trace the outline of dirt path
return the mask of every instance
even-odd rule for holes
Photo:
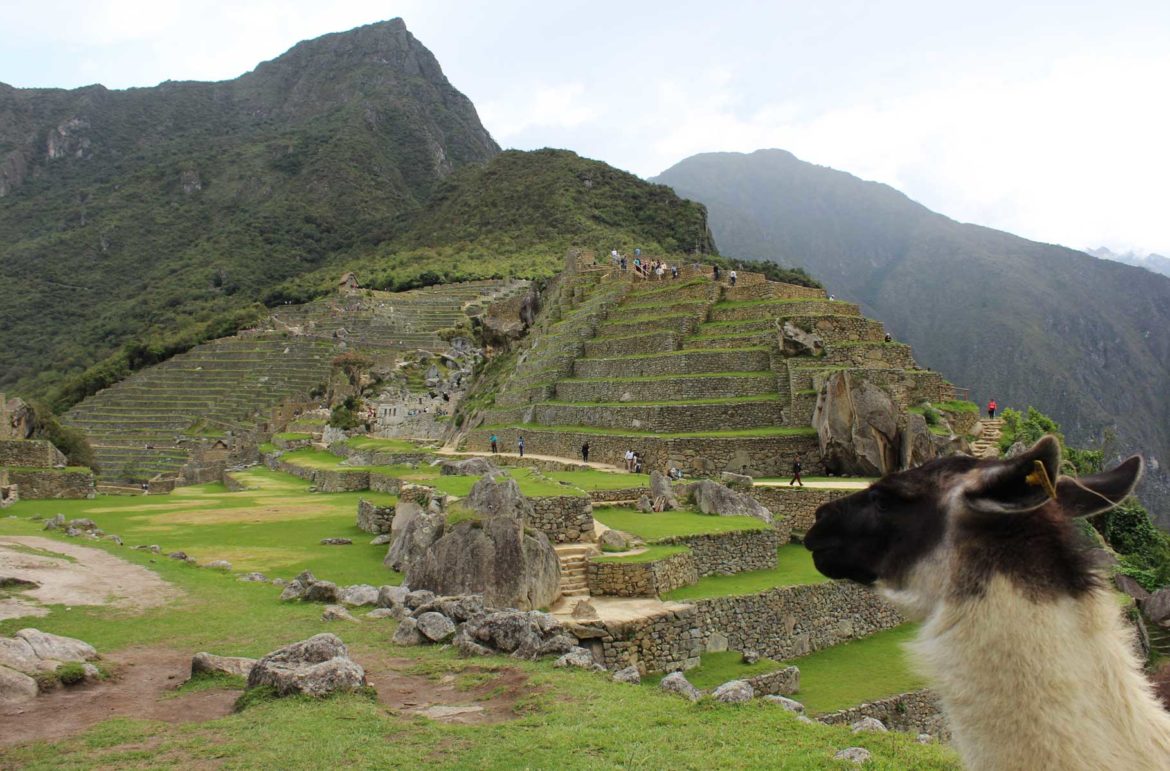
[[[229,714],[240,691],[215,689],[174,696],[169,694],[187,679],[190,671],[191,653],[162,648],[136,647],[122,650],[103,659],[118,673],[112,681],[79,688],[61,688],[23,704],[0,709],[0,746],[32,741],[61,739],[83,731],[101,721],[120,716],[177,723],[208,721]]]
[[[0,620],[25,616],[44,616],[47,612],[41,604],[84,605],[107,605],[128,610],[141,610],[160,605],[180,596],[181,592],[148,569],[129,563],[102,550],[35,536],[1,536],[0,541],[0,575],[36,582],[39,586],[12,597],[0,598]]]

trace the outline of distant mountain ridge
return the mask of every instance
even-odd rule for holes
[[[1110,260],[1145,269],[1155,273],[1170,277],[1170,258],[1155,253],[1141,254],[1131,251],[1123,253],[1116,253],[1106,247],[1100,247],[1093,249],[1085,249],[1086,253],[1098,258]]]
[[[156,87],[113,91],[97,85],[74,90],[0,88],[0,282],[7,288],[0,309],[0,388],[42,391],[65,373],[86,367],[145,330],[169,334],[206,324],[215,316],[248,307],[272,284],[323,265],[336,253],[392,236],[429,198],[439,181],[461,167],[485,162],[500,152],[469,100],[448,82],[433,55],[397,19],[307,41],[235,80],[214,83],[166,82]]]
[[[1170,406],[1162,395],[1170,370],[1170,279],[1062,247],[1036,243],[1001,231],[955,222],[918,204],[892,188],[803,162],[784,150],[763,150],[752,153],[710,153],[690,157],[652,179],[708,206],[710,226],[724,256],[767,259],[807,269],[840,298],[859,302],[866,314],[882,320],[895,336],[912,344],[919,360],[958,384],[968,386],[979,403],[993,397],[1003,406],[1035,405],[1058,420],[1074,443],[1097,443],[1105,429],[1115,426],[1121,451],[1140,451],[1153,462],[1144,488],[1162,525],[1170,524],[1170,484],[1165,465],[1170,457]]]

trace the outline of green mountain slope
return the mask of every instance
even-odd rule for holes
[[[0,307],[0,389],[42,392],[66,374],[84,369],[132,338],[190,333],[217,316],[247,308],[278,282],[325,264],[338,252],[379,242],[401,230],[405,220],[429,198],[438,183],[457,169],[490,159],[500,150],[479,121],[472,104],[447,81],[434,57],[409,33],[399,19],[305,42],[238,79],[218,83],[166,82],[157,87],[112,91],[97,85],[71,91],[0,87],[0,280],[6,295]]]
[[[1170,279],[1061,247],[1038,243],[987,228],[958,223],[925,208],[890,187],[803,162],[783,150],[763,150],[751,154],[721,153],[698,155],[681,162],[654,179],[708,206],[712,230],[725,255],[766,259],[805,267],[839,297],[859,302],[866,314],[881,319],[896,336],[912,344],[919,360],[958,384],[972,388],[972,398],[984,402],[993,396],[1004,406],[1034,405],[1056,417],[1074,444],[1098,443],[1105,429],[1115,426],[1122,451],[1140,451],[1154,461],[1145,487],[1163,524],[1170,524],[1170,481],[1162,467],[1170,456],[1170,406],[1162,395],[1170,372]]]

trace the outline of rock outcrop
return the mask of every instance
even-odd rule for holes
[[[410,560],[405,583],[415,589],[426,589],[442,595],[482,594],[489,605],[527,610],[550,606],[559,594],[559,560],[545,533],[526,528],[524,523],[532,514],[532,505],[521,494],[515,480],[499,475],[486,475],[472,489],[465,502],[483,519],[466,520],[448,528],[416,558]]]
[[[865,380],[854,380],[847,370],[829,375],[819,394],[812,424],[818,432],[820,448],[826,469],[831,473],[866,476],[880,476],[898,469],[900,456],[897,406],[885,391]]]
[[[737,492],[725,486],[709,480],[700,480],[689,487],[690,495],[702,513],[722,516],[751,516],[768,523],[773,521],[772,512],[750,496]]]
[[[249,673],[247,686],[248,690],[262,686],[269,686],[280,696],[300,694],[321,698],[336,692],[359,690],[367,685],[363,668],[350,659],[346,647],[338,637],[332,634],[324,633],[279,649],[268,654],[258,661]]]

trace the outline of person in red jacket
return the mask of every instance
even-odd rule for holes
[[[987,410],[989,419],[995,419],[995,412],[997,408],[997,404],[995,400],[991,399],[987,406]]]

